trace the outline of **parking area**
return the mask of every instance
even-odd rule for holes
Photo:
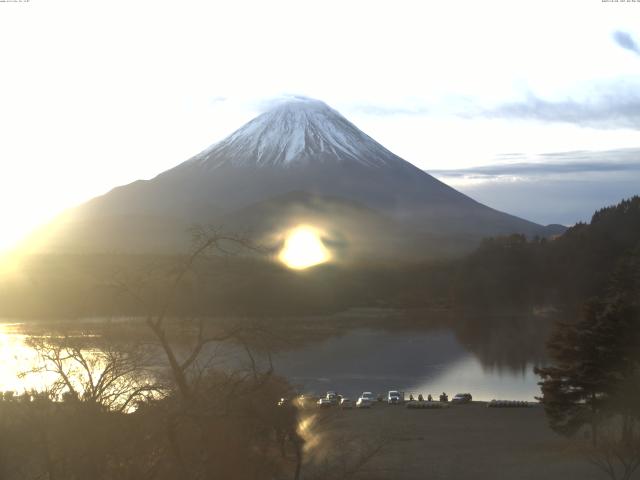
[[[473,402],[473,396],[469,393],[457,393],[450,399],[447,393],[443,392],[435,398],[430,393],[425,396],[396,390],[391,390],[384,394],[367,391],[363,392],[355,398],[332,391],[320,396],[305,394],[299,395],[294,401],[300,406],[309,407],[314,405],[319,408],[330,408],[334,407],[343,409],[362,408],[371,408],[376,405],[403,405],[411,409],[428,409],[445,408],[451,405],[458,405],[469,404]],[[538,406],[537,402],[509,400],[492,400],[488,402],[484,402],[487,407],[498,408],[524,408]]]
[[[600,479],[599,474],[584,458],[575,444],[557,435],[548,428],[544,412],[541,407],[523,408],[487,408],[488,402],[472,402],[465,404],[448,404],[447,408],[416,411],[402,406],[378,402],[368,409],[319,409],[311,403],[303,410],[309,414],[332,417],[323,431],[326,441],[337,442],[339,438],[350,437],[382,442],[385,446],[368,465],[362,478],[375,479],[455,479],[494,480],[505,479],[534,480]]]

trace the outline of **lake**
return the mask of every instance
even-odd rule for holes
[[[387,390],[400,390],[408,393],[438,396],[444,390],[450,397],[459,392],[470,392],[476,400],[504,399],[531,400],[540,393],[533,367],[544,362],[544,343],[548,330],[549,321],[528,315],[492,316],[472,316],[454,316],[452,320],[429,327],[404,324],[400,327],[388,328],[378,322],[368,325],[362,323],[315,339],[312,334],[300,345],[284,348],[272,355],[275,371],[288,379],[300,393],[321,394],[329,390],[334,390],[353,398],[363,391],[386,394]],[[21,323],[6,321],[0,324],[0,390],[20,392],[34,388],[43,389],[52,378],[51,374],[29,375],[21,379],[19,374],[32,368],[36,364],[37,356],[25,343],[27,336]],[[242,349],[225,347],[228,365],[235,365],[243,359]],[[84,335],[90,334],[92,326],[90,322],[82,330]]]
[[[417,395],[421,392],[425,397],[430,393],[435,397],[444,391],[451,395],[460,392],[470,392],[476,400],[506,399],[531,400],[540,393],[536,377],[533,372],[533,363],[524,365],[518,370],[507,366],[483,365],[480,359],[460,342],[452,331],[423,331],[391,332],[383,330],[366,328],[354,330],[338,337],[330,338],[304,348],[278,354],[274,358],[275,370],[289,379],[300,391],[319,394],[332,389],[355,399],[363,390],[386,394],[387,390],[398,390]]]

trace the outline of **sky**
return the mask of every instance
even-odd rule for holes
[[[0,3],[0,189],[0,250],[11,247],[30,231],[66,209],[131,181],[151,178],[218,141],[261,112],[269,100],[285,95],[303,95],[323,100],[393,152],[485,204],[537,222],[571,224],[589,219],[594,210],[640,192],[640,2],[604,2],[600,0],[410,2],[346,1],[123,1],[9,0]]]

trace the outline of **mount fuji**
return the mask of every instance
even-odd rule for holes
[[[260,238],[278,238],[278,232],[300,222],[321,225],[328,238],[360,254],[390,257],[398,254],[427,256],[462,253],[473,248],[483,236],[516,233],[545,236],[559,232],[555,227],[545,227],[487,207],[448,186],[389,151],[323,102],[303,97],[290,97],[254,119],[229,136],[186,161],[150,180],[141,180],[119,187],[66,213],[47,237],[44,250],[86,252],[183,252],[188,245],[187,228],[195,223],[217,225],[227,229],[248,231]]]

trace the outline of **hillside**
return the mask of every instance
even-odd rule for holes
[[[539,238],[531,239],[516,235],[486,239],[478,250],[461,262],[455,283],[460,302],[464,303],[505,305],[524,304],[581,304],[586,298],[600,293],[619,263],[629,254],[640,250],[640,196],[634,196],[615,205],[601,209],[594,213],[590,223],[580,223],[570,228],[562,235],[552,240]]]

